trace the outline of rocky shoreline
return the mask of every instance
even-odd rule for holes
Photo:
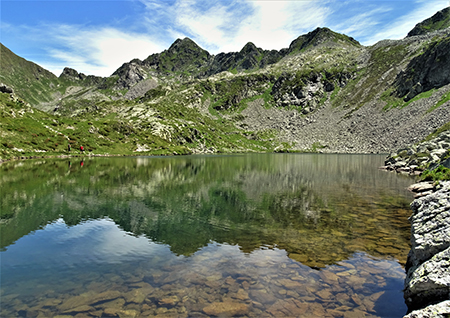
[[[441,165],[447,168],[450,168],[450,158],[446,158],[450,155],[450,131],[444,131],[437,135],[436,137],[424,142],[401,149],[394,153],[391,153],[389,157],[386,159],[384,169],[401,173],[407,173],[415,175],[419,175],[423,170],[425,166],[432,170]]]
[[[410,186],[409,190],[415,193],[416,198],[411,204],[412,214],[410,218],[411,226],[411,247],[406,266],[406,275],[404,293],[405,301],[410,312],[404,318],[448,317],[450,313],[450,181],[422,182]],[[386,159],[384,169],[406,174],[419,175],[426,169],[430,171],[437,171],[438,167],[450,168],[450,131],[440,132],[436,137],[393,153]]]

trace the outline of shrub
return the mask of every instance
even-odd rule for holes
[[[422,173],[421,178],[422,181],[433,181],[446,180],[450,180],[450,169],[443,166],[439,166],[437,169],[431,170],[426,170]]]

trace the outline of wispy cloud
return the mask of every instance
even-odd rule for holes
[[[348,35],[350,35],[359,40],[362,41],[368,36],[373,34],[373,30],[383,24],[383,16],[392,13],[393,8],[382,4],[376,5],[370,5],[370,3],[366,3],[363,10],[353,2],[343,2],[341,5],[333,8],[334,10],[333,14],[327,23],[329,27],[338,32]],[[340,18],[332,18],[337,15]]]
[[[415,0],[417,1],[412,1],[407,5],[413,10],[407,11],[403,15],[397,14],[398,18],[394,19],[387,23],[382,24],[377,28],[377,32],[373,32],[374,28],[369,28],[367,33],[371,31],[372,35],[366,37],[362,44],[371,45],[381,40],[388,39],[399,39],[405,37],[410,30],[418,23],[430,17],[450,4],[447,0]]]

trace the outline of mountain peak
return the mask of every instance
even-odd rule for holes
[[[67,67],[65,67],[62,72],[60,76],[58,77],[62,78],[66,78],[79,79],[80,74],[74,69]]]
[[[415,36],[418,35],[422,35],[434,31],[444,29],[450,27],[450,7],[448,7],[439,11],[431,17],[419,23],[408,33],[407,37]]]
[[[173,72],[181,72],[187,74],[192,74],[197,73],[199,69],[206,66],[209,60],[210,56],[209,52],[203,49],[192,40],[187,37],[182,39],[178,39],[166,50],[158,54],[153,54],[144,60],[144,64],[154,68],[159,71],[164,73]]]
[[[289,54],[298,52],[308,48],[313,47],[324,44],[332,43],[334,45],[343,45],[360,46],[360,43],[353,38],[343,34],[335,32],[325,27],[319,27],[314,30],[304,35],[300,36],[292,42],[288,50]]]
[[[247,56],[252,56],[259,55],[262,53],[262,49],[258,48],[254,43],[250,42],[248,42],[241,50],[238,54],[241,58]]]
[[[169,47],[168,52],[172,54],[176,54],[180,51],[190,50],[191,51],[205,51],[192,40],[190,38],[186,37],[182,39],[179,38]]]

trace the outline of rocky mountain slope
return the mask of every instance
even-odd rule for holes
[[[325,28],[319,28],[296,39],[286,49],[267,51],[249,43],[239,52],[211,54],[189,39],[178,39],[166,51],[151,55],[143,61],[136,59],[124,64],[108,78],[82,74],[67,67],[58,78],[36,65],[17,56],[2,45],[2,67],[0,71],[0,81],[14,90],[14,97],[3,92],[1,136],[5,141],[0,146],[1,157],[32,156],[39,152],[50,154],[64,154],[67,142],[76,147],[82,144],[92,154],[117,153],[183,153],[273,151],[307,151],[369,153],[387,153],[418,142],[450,122],[450,73],[448,68],[450,29],[446,28],[450,12],[446,9],[418,25],[404,40],[384,40],[366,48],[354,39]],[[37,137],[27,130],[26,120],[32,120],[35,127],[44,127]],[[47,142],[58,146],[47,147]]]
[[[450,15],[449,17],[450,10],[450,6],[444,9],[436,13],[436,14],[420,23],[419,23],[408,33],[408,37],[410,36],[421,35],[437,30],[444,29],[450,27]]]

